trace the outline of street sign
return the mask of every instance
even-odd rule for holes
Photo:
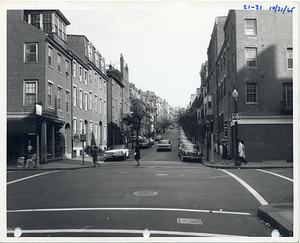
[[[86,141],[86,134],[80,134],[80,141]]]
[[[241,113],[232,113],[232,120],[240,120],[241,118]]]
[[[36,104],[36,115],[42,116],[42,106],[38,104]]]

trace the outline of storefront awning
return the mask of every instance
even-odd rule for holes
[[[25,118],[21,119],[7,119],[7,134],[12,133],[16,134],[20,133],[24,134],[25,133],[29,134],[30,133],[35,133],[36,131],[36,119],[30,118]]]

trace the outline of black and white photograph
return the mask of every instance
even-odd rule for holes
[[[2,60],[3,78],[2,138],[3,148],[2,178],[1,242],[90,242],[299,242],[299,78],[299,21],[299,1],[293,1],[113,1],[1,1]]]

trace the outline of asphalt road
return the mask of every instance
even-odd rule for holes
[[[247,170],[230,170],[212,169],[200,163],[183,162],[179,160],[177,149],[178,141],[178,129],[173,129],[163,134],[164,138],[171,139],[173,146],[172,151],[156,152],[155,145],[150,148],[141,150],[141,165],[137,166],[132,157],[124,161],[114,161],[102,163],[100,167],[86,169],[65,171],[50,171],[46,172],[36,171],[11,172],[7,174],[7,219],[8,237],[12,237],[15,228],[19,226],[22,230],[22,237],[142,237],[145,229],[149,229],[151,237],[270,237],[272,229],[259,220],[256,216],[258,207],[265,204],[289,202],[293,201],[293,169]]]

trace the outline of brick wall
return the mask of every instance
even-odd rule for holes
[[[293,128],[292,124],[276,124],[254,125],[239,125],[239,138],[244,141],[246,149],[246,156],[249,161],[253,162],[273,160],[282,160],[293,161]]]

